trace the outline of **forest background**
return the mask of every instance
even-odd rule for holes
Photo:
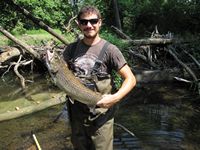
[[[83,5],[90,4],[94,5],[99,8],[102,14],[104,23],[103,28],[103,32],[109,31],[111,25],[113,25],[120,29],[129,36],[133,39],[137,37],[144,37],[149,36],[156,26],[159,28],[160,33],[165,33],[170,32],[174,34],[183,36],[189,39],[194,36],[199,36],[200,26],[200,0],[125,0],[127,1],[121,0],[56,0],[58,1],[50,0],[15,0],[16,3],[25,8],[35,17],[39,18],[52,28],[58,29],[67,35],[66,30],[63,29],[68,23],[71,18],[75,16],[79,8]],[[14,10],[3,0],[0,0],[0,13],[1,25],[7,30],[14,34],[23,34],[31,30],[36,32],[41,27],[36,26],[33,22]]]

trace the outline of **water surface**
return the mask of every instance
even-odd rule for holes
[[[181,87],[180,83],[164,83],[162,84],[146,84],[136,88],[119,104],[119,108],[116,114],[115,122],[120,126],[115,125],[115,133],[114,146],[115,150],[183,150],[195,150],[200,149],[199,143],[200,139],[200,124],[199,117],[200,119],[199,98],[188,86]],[[63,118],[59,119],[57,123],[53,122],[65,105],[61,104],[33,114],[7,121],[0,122],[0,150],[19,150],[36,149],[35,143],[33,139],[32,135],[35,134],[42,149],[49,150],[71,150],[72,146],[70,142],[70,128],[68,123]],[[51,93],[58,90],[53,86],[52,86],[46,78],[39,77],[34,79],[34,85],[36,86],[31,85],[26,95],[20,91],[20,84],[14,78],[6,79],[8,83],[1,81],[0,87],[0,107],[2,112],[4,107],[3,103],[9,101],[14,102],[17,98],[26,96],[26,101],[30,100],[30,96],[39,93]]]

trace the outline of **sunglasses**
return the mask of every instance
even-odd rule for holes
[[[93,25],[98,23],[99,19],[97,18],[94,19],[88,19],[90,20],[84,19],[80,19],[79,22],[81,25],[87,25],[89,21],[91,25],[92,24]]]

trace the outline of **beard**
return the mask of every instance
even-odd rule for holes
[[[85,37],[89,39],[94,39],[97,35],[97,33],[93,34],[95,35],[88,35],[84,34]]]
[[[84,35],[84,37],[89,39],[93,39],[94,38],[98,35],[99,31],[100,30],[96,31],[94,29],[94,31],[90,33],[90,30],[92,29],[85,29],[83,33],[85,34]],[[85,32],[86,33],[84,33],[84,32]]]
[[[90,35],[84,34],[84,37],[89,38],[87,39],[92,39],[96,37],[98,33],[93,34],[95,35]]]

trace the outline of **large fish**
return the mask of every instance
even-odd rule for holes
[[[71,70],[69,70],[67,63],[55,52],[50,52],[48,49],[45,56],[45,61],[50,74],[51,75],[53,79],[55,84],[69,96],[74,100],[76,100],[89,106],[95,106],[98,101],[102,98],[102,95],[100,93],[92,91],[81,83],[74,75]]]

